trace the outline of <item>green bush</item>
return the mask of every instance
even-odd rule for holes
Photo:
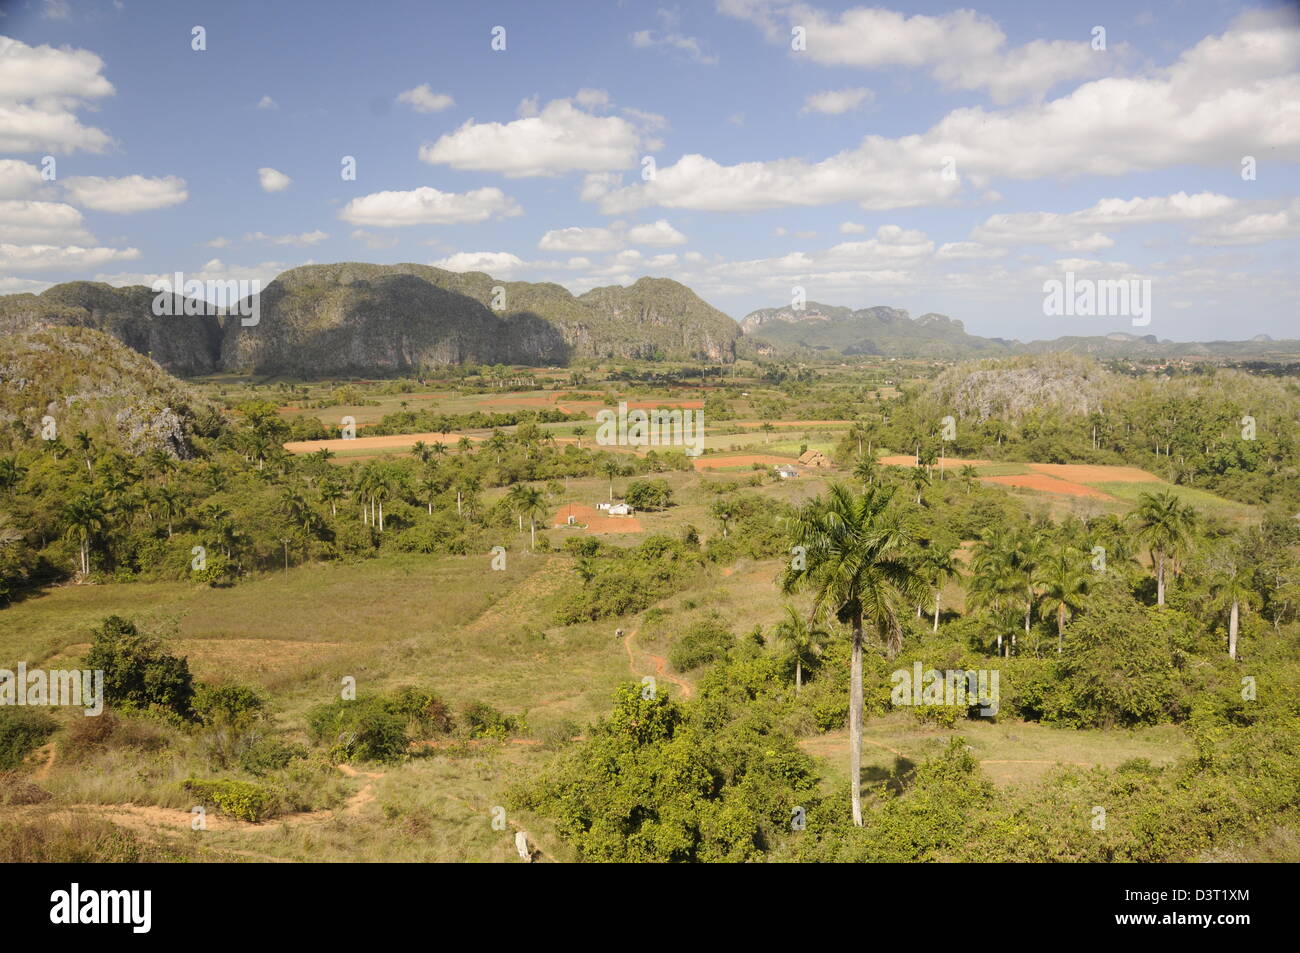
[[[669,654],[669,660],[678,671],[684,672],[725,657],[735,643],[734,636],[717,615],[710,615],[696,623],[674,642]]]
[[[313,743],[325,745],[330,761],[389,761],[401,758],[409,744],[406,728],[406,719],[392,710],[390,704],[379,696],[353,700],[341,700],[315,707],[308,713],[308,730]]]
[[[186,659],[164,653],[160,640],[140,633],[132,622],[117,616],[109,616],[93,634],[91,647],[83,663],[83,668],[104,671],[104,696],[108,703],[125,709],[158,710],[186,719],[191,718],[194,693],[193,680]]]
[[[198,798],[206,805],[213,805],[223,813],[236,818],[252,822],[257,822],[278,813],[279,798],[272,789],[249,782],[230,779],[205,780],[190,778],[184,782],[184,789]]]
[[[506,715],[486,703],[473,702],[464,709],[463,718],[469,737],[474,738],[487,738],[503,740],[512,734],[527,732],[527,726],[524,719]]]
[[[40,747],[57,728],[57,722],[45,712],[27,707],[0,708],[0,770],[7,770],[18,766],[29,753]]]
[[[309,757],[305,746],[270,737],[261,737],[243,750],[239,757],[239,767],[251,774],[260,777],[285,769],[292,761]]]

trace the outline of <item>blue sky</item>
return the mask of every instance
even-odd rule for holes
[[[1152,323],[1138,331],[1176,340],[1300,336],[1300,290],[1295,277],[1300,228],[1300,30],[1289,6],[1213,2],[1048,4],[992,3],[973,8],[733,0],[658,6],[643,3],[151,2],[144,0],[15,0],[0,9],[0,292],[36,290],[73,278],[144,284],[163,274],[262,279],[308,261],[420,262],[512,279],[557,281],[575,292],[652,275],[679,279],[735,318],[757,307],[788,304],[795,286],[816,302],[949,313],[977,333],[1027,339],[1133,330],[1124,318],[1043,315],[1043,281],[1064,276],[1151,280]],[[356,157],[355,180],[340,176],[343,156]],[[192,50],[192,27],[204,27],[206,50]],[[505,50],[491,49],[495,26],[505,27]],[[1255,178],[1243,178],[1243,157],[1255,157]],[[792,50],[792,29],[802,28],[805,49]],[[53,157],[54,179],[39,175]]]

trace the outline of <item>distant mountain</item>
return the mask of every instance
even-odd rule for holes
[[[967,333],[961,321],[930,312],[914,319],[904,310],[880,306],[856,310],[809,302],[802,311],[787,307],[759,309],[745,316],[739,324],[745,335],[744,347],[761,355],[874,355],[917,358],[953,359],[1067,352],[1102,358],[1153,358],[1206,357],[1235,358],[1290,357],[1300,356],[1300,340],[1275,340],[1261,333],[1248,341],[1178,342],[1120,332],[1094,336],[1068,336],[1026,343],[998,338],[986,338]]]
[[[153,316],[153,292],[142,286],[119,288],[84,281],[58,285],[42,293],[0,296],[0,332],[65,325],[90,327],[109,334],[173,372],[188,376],[223,370],[308,377],[401,372],[468,362],[564,365],[574,358],[734,361],[740,332],[734,321],[673,280],[644,278],[629,287],[596,288],[577,297],[557,284],[501,281],[479,272],[458,273],[416,264],[383,265],[343,263],[300,267],[283,273],[261,290],[258,323],[246,327],[238,318]],[[184,314],[179,301],[172,312]]]
[[[857,310],[808,302],[802,310],[791,307],[760,309],[745,316],[739,324],[744,334],[772,344],[775,350],[803,349],[811,352],[908,357],[956,358],[1010,353],[1010,343],[967,334],[961,321],[937,313],[928,313],[913,319],[906,310],[880,306]]]

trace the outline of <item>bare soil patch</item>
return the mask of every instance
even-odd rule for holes
[[[643,531],[641,525],[635,517],[610,516],[604,512],[583,504],[572,503],[563,505],[557,512],[552,521],[552,527],[563,528],[568,526],[568,519],[571,514],[579,527],[585,526],[585,531],[589,533],[638,533]]]

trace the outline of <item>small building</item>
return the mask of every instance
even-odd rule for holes
[[[608,507],[608,511],[611,516],[632,516],[635,512],[633,507],[624,502],[621,502],[612,504]]]
[[[830,460],[825,454],[817,450],[812,449],[808,450],[798,458],[798,463],[803,466],[813,468],[830,468],[832,465]]]
[[[598,502],[595,509],[603,511],[608,511],[612,504],[609,502]]]
[[[786,465],[780,465],[773,468],[780,479],[785,479],[798,478],[800,475],[799,471],[792,466]]]

